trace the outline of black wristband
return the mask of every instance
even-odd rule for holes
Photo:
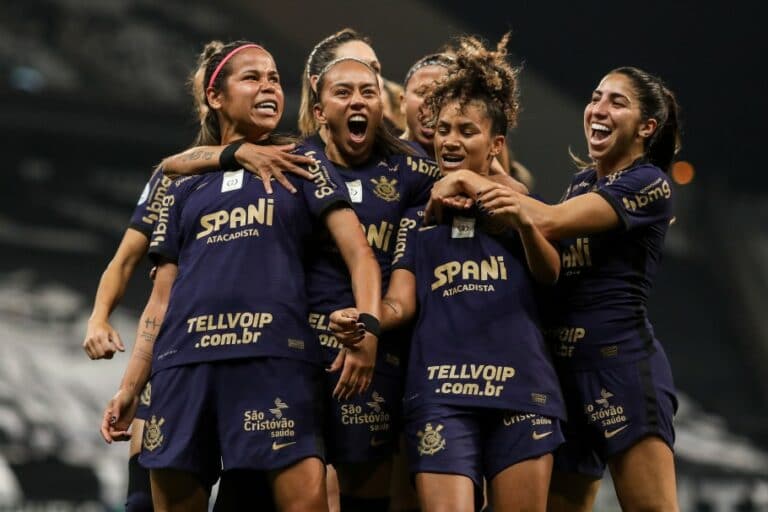
[[[358,316],[358,322],[362,324],[367,332],[368,332],[379,338],[381,333],[380,324],[379,320],[371,314],[365,313],[360,313]]]
[[[220,169],[226,171],[239,169],[243,167],[237,160],[234,153],[247,141],[243,140],[240,140],[227,145],[220,155],[219,162]]]

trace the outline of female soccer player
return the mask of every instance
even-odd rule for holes
[[[150,468],[155,508],[166,510],[206,510],[207,486],[221,470],[244,468],[269,471],[277,505],[283,509],[327,510],[318,409],[320,368],[318,350],[306,321],[307,308],[301,259],[304,239],[312,232],[313,217],[322,218],[350,269],[356,301],[371,315],[367,326],[374,331],[379,308],[380,272],[369,247],[359,229],[359,222],[322,168],[314,168],[315,182],[295,180],[296,196],[279,188],[269,196],[251,174],[218,172],[177,180],[168,192],[149,250],[159,262],[155,285],[140,322],[136,344],[120,389],[106,409],[101,431],[107,441],[126,438],[141,387],[152,370],[154,390],[143,441],[142,464]],[[207,103],[211,110],[205,120],[220,145],[243,139],[267,143],[283,111],[283,95],[274,61],[267,51],[253,43],[236,42],[208,56],[205,77]],[[356,393],[367,389],[373,366],[364,352],[375,353],[376,337],[370,333],[362,343],[348,351],[339,387]]]
[[[655,76],[634,67],[620,67],[606,74],[595,89],[584,111],[584,130],[591,160],[574,177],[560,205],[546,205],[498,185],[482,182],[462,171],[435,189],[432,197],[442,200],[460,191],[477,200],[492,216],[506,221],[508,212],[523,208],[548,238],[561,240],[563,276],[551,301],[547,330],[567,403],[569,418],[565,431],[567,443],[557,452],[549,506],[554,511],[591,511],[605,466],[609,467],[620,503],[625,510],[677,510],[673,452],[674,432],[672,421],[677,405],[669,363],[647,317],[647,299],[661,258],[664,239],[672,217],[672,190],[666,174],[679,147],[678,107],[674,94]],[[469,203],[467,199],[456,201],[448,199],[446,204]]]
[[[482,503],[483,478],[488,480],[493,511],[545,510],[552,465],[552,451],[563,441],[558,421],[565,413],[556,376],[539,329],[534,282],[550,284],[558,279],[559,254],[524,213],[519,211],[512,229],[499,229],[490,218],[477,209],[466,215],[449,215],[446,223],[413,230],[398,258],[384,304],[382,325],[384,329],[417,315],[404,397],[409,460],[423,510],[473,510],[476,502]],[[476,38],[462,38],[455,62],[427,99],[431,111],[438,113],[434,144],[442,172],[447,178],[460,169],[469,169],[481,176],[489,176],[491,163],[504,146],[507,127],[515,123],[518,111],[516,71],[506,61],[506,35],[495,50],[488,50]],[[354,334],[354,312],[336,312],[332,319],[342,338]]]
[[[314,110],[320,129],[328,137],[320,158],[329,160],[348,190],[350,199],[382,269],[383,287],[388,283],[392,258],[398,242],[397,234],[401,220],[410,207],[423,207],[438,169],[431,161],[408,154],[413,152],[411,147],[390,135],[382,125],[382,102],[376,71],[364,61],[350,57],[341,57],[328,63],[316,80],[318,100]],[[328,432],[331,458],[339,476],[342,510],[388,510],[389,481],[392,453],[396,448],[403,373],[402,353],[404,340],[389,335],[380,342],[374,381],[368,394],[348,401],[331,403],[331,421]],[[331,247],[323,243],[309,261],[308,290],[311,307],[310,321],[319,337],[328,362],[337,357],[340,345],[328,328],[328,317],[333,310],[348,307],[351,296],[344,270]],[[323,141],[316,134],[308,144],[322,147]],[[329,387],[334,385],[334,377],[330,376]]]
[[[260,146],[246,142],[230,149],[230,154],[224,153],[225,147],[205,145],[198,139],[193,147],[183,152],[164,159],[162,165],[166,172],[188,175],[222,167],[243,168],[262,177],[267,192],[272,193],[271,176],[287,189],[295,193],[295,189],[283,171],[311,179],[310,173],[300,166],[313,165],[312,160],[299,152],[293,151],[296,144],[289,144],[270,146]],[[298,122],[299,133],[304,137],[310,137],[320,132],[320,140],[325,140],[326,136],[314,117],[313,106],[317,103],[316,82],[320,71],[331,61],[340,57],[355,57],[365,61],[375,70],[381,83],[381,66],[368,38],[349,28],[345,28],[329,36],[317,43],[308,56],[301,79],[302,88]],[[192,92],[196,97],[201,96],[202,92]],[[324,143],[315,149],[322,149]]]
[[[83,348],[91,359],[111,359],[117,351],[124,351],[125,347],[118,333],[109,323],[109,316],[122,298],[127,284],[140,260],[146,255],[151,235],[156,223],[166,191],[171,185],[173,176],[163,175],[162,165],[156,168],[142,192],[119,247],[102,275],[96,294],[94,305],[83,344]],[[137,463],[140,450],[144,415],[150,399],[150,387],[142,392],[141,406],[131,427],[132,434],[129,451],[129,478],[126,505],[127,512],[152,511],[149,472]],[[309,172],[297,165],[312,164],[313,160],[307,157],[288,153],[295,145],[284,146],[249,145],[243,156],[244,164],[266,176],[273,175],[293,187],[282,175],[281,169],[300,175],[310,176]],[[195,108],[203,128],[208,110],[202,81],[205,70],[202,54],[196,70],[190,79],[195,101]],[[183,153],[181,157],[195,159],[204,158],[211,152],[198,149]],[[208,44],[209,52],[221,46],[222,42],[215,41]]]
[[[435,84],[446,76],[449,66],[455,61],[451,55],[441,53],[427,55],[416,61],[406,74],[404,81],[404,94],[401,103],[401,108],[406,120],[406,130],[402,138],[416,143],[416,147],[425,155],[431,158],[435,158],[434,137],[434,122],[424,105],[424,99]]]

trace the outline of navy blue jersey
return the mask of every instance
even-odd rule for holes
[[[410,208],[423,206],[429,197],[432,185],[439,174],[439,170],[435,163],[429,159],[404,155],[374,156],[366,163],[354,168],[345,168],[328,162],[317,139],[310,139],[309,144],[302,148],[301,152],[319,159],[327,166],[334,180],[342,184],[343,191],[359,218],[365,235],[381,268],[382,280],[382,290],[386,290],[391,273],[392,260],[398,240],[398,232],[401,220]],[[337,248],[328,234],[324,232],[317,237],[308,256],[307,287],[312,315],[310,321],[319,332],[327,323],[327,315],[335,310],[355,306],[349,272]],[[400,367],[399,357],[391,352],[388,356],[380,350],[381,358],[385,364],[377,367],[382,370],[388,366]],[[329,362],[335,358],[339,347],[337,343],[324,343],[324,358]],[[381,346],[386,345],[386,335]]]
[[[436,403],[465,406],[501,408],[562,418],[564,411],[559,385],[540,330],[534,285],[527,266],[521,241],[515,231],[492,236],[479,229],[473,217],[456,217],[448,224],[425,227],[410,232],[404,251],[395,266],[412,272],[415,276],[419,312],[411,345],[405,395],[405,407],[410,410],[421,405]]]
[[[646,305],[649,293],[661,259],[665,236],[672,218],[672,191],[665,172],[652,165],[642,162],[600,179],[593,168],[576,174],[564,197],[566,199],[592,192],[599,194],[613,207],[622,223],[618,229],[573,239],[561,240],[561,255],[562,267],[559,281],[548,304],[547,334],[557,358],[580,367],[603,367],[635,361],[648,355],[653,349],[653,332],[647,318]]]
[[[281,187],[275,187],[272,195],[267,194],[260,179],[242,170],[227,172],[218,171],[177,180],[170,188],[164,200],[164,206],[150,244],[150,255],[154,258],[164,258],[178,263],[178,275],[172,289],[169,307],[154,349],[153,373],[172,366],[201,362],[257,356],[274,356],[319,362],[319,349],[307,322],[308,313],[302,259],[305,243],[317,220],[328,209],[347,202],[322,168],[313,170],[317,177],[314,182],[288,177],[300,193],[292,194]]]
[[[415,141],[408,140],[404,139],[400,139],[404,142],[413,148],[418,154],[420,156],[427,158],[429,157],[429,155],[421,144]]]
[[[161,211],[164,197],[173,180],[163,174],[161,169],[157,167],[146,184],[138,201],[135,209],[130,219],[129,227],[134,229],[142,233],[149,239],[151,236]]]

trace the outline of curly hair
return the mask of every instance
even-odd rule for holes
[[[482,40],[474,36],[464,36],[458,39],[453,62],[448,68],[448,75],[439,81],[425,99],[425,103],[435,119],[444,105],[457,100],[462,109],[472,102],[482,102],[492,122],[492,131],[494,135],[505,135],[508,129],[515,126],[520,108],[519,99],[519,68],[512,66],[507,59],[507,45],[511,34],[506,32],[494,49],[487,48]]]

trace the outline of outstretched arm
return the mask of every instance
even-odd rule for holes
[[[312,158],[302,155],[290,153],[295,148],[295,144],[281,145],[260,145],[247,142],[243,143],[236,142],[237,146],[231,155],[225,151],[228,146],[200,146],[189,149],[164,159],[161,164],[164,173],[175,175],[193,175],[223,168],[227,171],[231,167],[238,165],[250,172],[261,177],[268,193],[273,193],[270,180],[273,176],[280,184],[293,193],[297,192],[284,173],[291,173],[309,180],[313,179],[312,174],[302,167],[314,163]],[[224,152],[224,162],[220,159]]]
[[[125,347],[118,333],[109,323],[109,316],[123,296],[128,283],[136,267],[147,251],[149,241],[145,235],[139,231],[131,228],[127,229],[117,250],[102,275],[97,290],[91,315],[88,322],[83,348],[91,359],[111,359],[117,350],[124,351]]]
[[[596,193],[589,193],[577,196],[555,205],[548,205],[534,198],[497,186],[493,186],[479,192],[477,196],[477,201],[488,213],[492,213],[501,219],[505,218],[505,208],[517,205],[521,206],[541,232],[545,238],[552,240],[576,236],[581,236],[610,230],[619,227],[621,222],[614,208],[600,195]]]

